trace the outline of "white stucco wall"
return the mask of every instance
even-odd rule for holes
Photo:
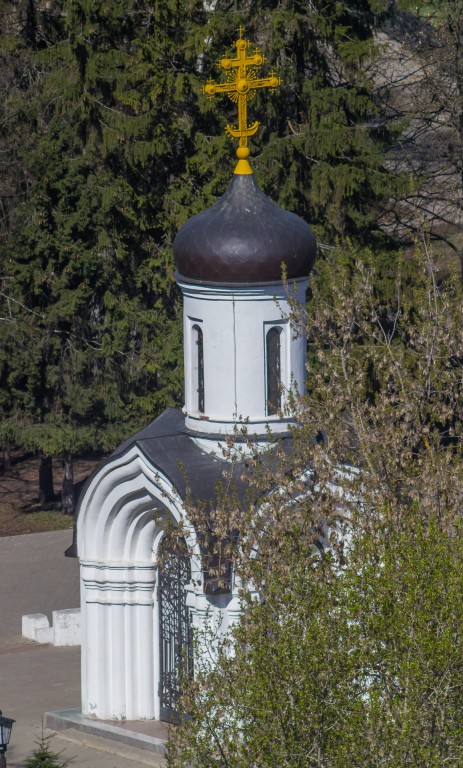
[[[100,719],[134,720],[160,718],[159,688],[159,625],[157,556],[167,520],[183,524],[191,556],[191,583],[186,587],[187,603],[194,628],[200,632],[207,625],[223,636],[240,615],[240,602],[237,584],[230,595],[204,595],[200,552],[194,530],[189,526],[181,498],[168,479],[156,470],[136,444],[123,455],[115,457],[96,473],[81,500],[77,528],[78,549],[81,569],[82,675],[82,710],[84,715]],[[236,426],[247,422],[249,433],[265,435],[268,424],[273,433],[285,432],[292,417],[267,416],[266,334],[274,325],[281,330],[281,376],[284,408],[286,393],[293,387],[303,393],[305,376],[306,340],[302,331],[291,326],[287,288],[282,284],[230,287],[202,286],[180,281],[184,298],[184,323],[186,426],[198,432],[198,447],[207,452],[218,449],[216,434],[233,434]],[[199,413],[193,370],[197,353],[194,344],[195,325],[203,329],[205,413]],[[301,279],[290,285],[296,299],[304,305],[308,279]],[[199,433],[212,435],[206,441]]]
[[[291,325],[287,288],[282,284],[275,284],[235,287],[224,287],[209,285],[199,285],[179,280],[184,299],[185,408],[187,427],[203,433],[232,434],[236,425],[247,421],[250,433],[264,434],[268,425],[274,433],[286,431],[290,417],[283,419],[267,415],[266,351],[266,334],[273,325],[281,329],[281,377],[283,389],[282,407],[286,402],[285,392],[293,388],[302,393],[304,389],[306,350],[306,340],[303,330]],[[195,358],[195,325],[203,330],[205,407],[202,415],[197,409]],[[301,278],[290,285],[289,289],[303,307],[309,279]]]
[[[78,547],[80,563],[82,655],[82,711],[84,715],[98,719],[131,720],[158,719],[160,715],[159,689],[160,657],[157,553],[168,517],[175,524],[183,522],[191,557],[191,582],[187,589],[187,601],[193,627],[200,631],[207,625],[212,625],[221,635],[240,616],[239,599],[236,588],[232,595],[210,596],[204,594],[200,554],[194,532],[188,524],[180,497],[167,479],[155,471],[135,445],[130,451],[107,464],[94,476],[81,502],[77,526]]]

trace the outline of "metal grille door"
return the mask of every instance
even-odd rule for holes
[[[162,565],[159,572],[160,655],[160,720],[175,721],[182,715],[179,710],[180,688],[180,679],[183,674],[192,674],[192,654],[191,629],[186,601],[185,585],[191,581],[190,559],[187,555],[169,550],[163,553]]]

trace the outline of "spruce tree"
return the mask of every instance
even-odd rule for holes
[[[72,511],[72,457],[77,451],[92,448],[112,448],[121,436],[180,399],[182,369],[178,301],[169,246],[177,224],[164,198],[172,179],[184,171],[184,145],[193,135],[184,104],[190,110],[188,72],[196,67],[197,53],[184,20],[204,14],[200,3],[160,4],[153,13],[151,4],[124,1],[111,5],[75,1],[66,4],[53,45],[36,46],[35,58],[41,77],[36,93],[27,92],[23,110],[34,138],[20,159],[34,181],[23,206],[21,221],[9,243],[8,275],[15,303],[14,332],[8,339],[12,355],[9,383],[17,405],[14,420],[16,440],[48,456],[63,456],[67,485],[63,500],[65,511]],[[172,30],[180,30],[173,44]]]
[[[52,736],[45,736],[43,730],[43,725],[40,739],[37,743],[38,747],[34,752],[32,756],[28,758],[25,763],[25,768],[65,768],[69,765],[70,761],[69,759],[62,761],[61,756],[64,751],[56,752],[51,748],[50,743]]]
[[[27,130],[21,120],[18,108],[24,84],[34,78],[30,58],[27,54],[26,40],[30,37],[33,20],[25,2],[14,3],[9,0],[1,0],[0,5],[0,293],[2,310],[0,314],[0,444],[4,450],[4,467],[9,467],[9,447],[13,434],[8,425],[9,420],[14,416],[15,404],[8,381],[10,357],[6,342],[9,332],[8,325],[13,322],[13,308],[10,300],[11,282],[7,275],[7,245],[15,226],[17,215],[21,202],[21,192],[23,184],[23,176],[18,156],[20,147],[27,141]]]
[[[309,3],[290,0],[266,2],[241,0],[230,10],[228,3],[217,2],[209,16],[208,41],[202,64],[206,76],[219,77],[217,61],[233,44],[242,23],[246,36],[261,48],[267,59],[266,69],[275,68],[283,82],[272,97],[258,92],[250,108],[263,124],[259,134],[252,139],[255,173],[264,190],[279,203],[309,220],[317,232],[332,243],[335,238],[351,237],[360,242],[371,241],[372,235],[380,232],[376,222],[379,208],[393,191],[401,186],[402,180],[388,172],[384,164],[384,153],[396,135],[397,127],[388,123],[368,74],[370,64],[379,53],[373,32],[387,15],[387,2],[315,0]],[[217,131],[217,126],[235,122],[234,106],[224,97],[219,107],[216,102],[207,111],[208,135]],[[203,173],[207,180],[218,173],[215,162],[208,173]],[[199,157],[192,160],[197,170],[204,161]],[[201,136],[199,141],[210,144],[211,140]],[[215,141],[216,153],[220,145]]]
[[[66,466],[68,512],[72,507],[72,457],[77,451],[92,448],[111,449],[123,435],[181,400],[182,378],[179,296],[174,283],[171,241],[185,219],[214,202],[229,182],[234,163],[233,148],[223,126],[235,120],[234,105],[212,103],[200,91],[208,76],[217,77],[216,61],[236,40],[240,23],[261,48],[284,82],[272,100],[257,95],[253,108],[264,127],[254,143],[253,166],[262,188],[282,205],[302,215],[328,240],[350,236],[360,240],[371,236],[377,206],[389,193],[391,182],[381,160],[390,134],[384,126],[364,68],[375,54],[373,30],[381,9],[368,2],[263,3],[240,0],[231,9],[220,1],[210,7],[196,0],[154,2],[118,0],[109,6],[101,0],[58,0],[46,6],[33,2],[3,4],[17,21],[5,29],[10,38],[20,38],[20,60],[28,63],[28,76],[17,90],[17,124],[25,134],[17,152],[21,181],[14,222],[2,244],[2,311],[12,320],[2,325],[4,355],[0,376],[8,394],[4,406],[3,431],[45,457],[62,456]]]

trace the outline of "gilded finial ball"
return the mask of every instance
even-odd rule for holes
[[[250,151],[248,147],[244,146],[241,146],[237,148],[236,153],[238,159],[243,160],[248,158],[250,154]]]
[[[248,80],[244,78],[242,78],[236,83],[236,88],[239,93],[244,94],[248,92],[250,88],[250,85]]]

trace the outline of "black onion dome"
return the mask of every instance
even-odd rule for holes
[[[316,240],[310,228],[299,216],[284,210],[270,200],[260,189],[252,174],[240,175],[236,174],[224,195],[212,207],[189,219],[179,231],[173,243],[174,258],[178,273],[182,277],[196,281],[216,283],[256,283],[281,281],[283,263],[289,280],[308,275],[314,263],[316,255]]]

